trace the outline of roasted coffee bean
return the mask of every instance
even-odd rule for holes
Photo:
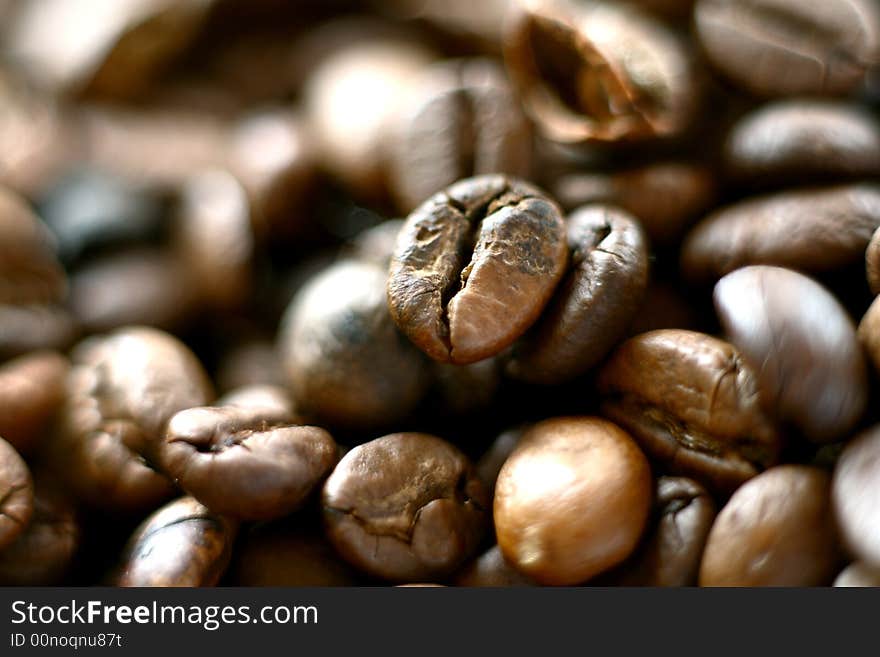
[[[798,0],[698,0],[694,14],[697,38],[712,64],[739,87],[756,94],[767,96],[781,96],[801,94],[844,94],[853,90],[863,81],[867,68],[880,58],[880,14],[871,0],[827,0],[823,2],[802,2]]]
[[[498,354],[517,339],[537,319],[563,275],[568,257],[562,217],[558,206],[530,184],[500,176],[481,176],[461,181],[430,198],[409,216],[398,238],[388,280],[388,302],[395,324],[420,348],[437,361],[467,364]]]
[[[60,487],[45,473],[35,475],[33,513],[28,523],[15,541],[0,551],[0,586],[41,586],[62,584],[82,541],[82,530],[78,516],[68,492]]]
[[[50,303],[62,299],[66,291],[66,280],[64,271],[56,258],[54,240],[49,230],[37,217],[22,198],[9,189],[0,186],[0,304],[33,304]]]
[[[602,412],[630,433],[649,455],[661,462],[670,472],[692,477],[719,491],[729,492],[778,460],[781,449],[781,438],[772,421],[758,402],[758,377],[733,345],[708,335],[684,330],[669,329],[646,333],[629,339],[614,352],[599,374],[597,386],[603,397]]]
[[[652,517],[652,527],[634,556],[611,574],[606,582],[603,578],[590,584],[608,584],[622,586],[680,587],[696,585],[703,552],[708,535],[716,516],[716,505],[709,493],[699,484],[693,480],[684,477],[658,477]]]
[[[34,451],[44,439],[55,413],[60,407],[64,399],[66,378],[69,367],[69,361],[59,353],[51,351],[36,351],[5,363],[0,368],[0,420],[0,435],[21,454],[26,455]]]
[[[528,123],[515,98],[502,68],[491,59],[445,60],[428,68],[416,78],[401,103],[391,135],[390,184],[400,210],[407,214],[432,195],[459,180],[481,174],[502,173],[525,177],[530,173],[531,155],[531,135]]]
[[[552,140],[565,143],[590,142],[613,142],[671,136],[683,132],[689,125],[697,104],[698,91],[692,61],[675,35],[662,25],[636,9],[615,3],[576,3],[569,0],[537,0],[521,4],[510,20],[504,44],[504,57],[508,72],[526,110],[542,132]]]
[[[691,231],[682,247],[681,260],[684,277],[695,282],[712,280],[746,265],[757,264],[775,265],[810,272],[826,272],[857,262],[862,258],[872,235],[880,224],[880,185],[862,184],[811,190],[792,191],[748,199],[710,214]]]
[[[238,527],[236,522],[214,513],[190,497],[183,497],[169,503],[149,516],[134,532],[110,581],[110,585],[121,587],[209,587],[217,584],[228,566]]]
[[[239,586],[275,587],[330,586],[357,586],[361,580],[351,567],[340,558],[326,538],[317,528],[307,528],[272,525],[256,526],[245,535],[236,551],[233,564],[230,568],[232,584]]]
[[[799,465],[783,465],[768,470],[740,487],[721,510],[709,534],[700,569],[699,582],[701,586],[807,586],[828,585],[837,571],[839,555],[830,499],[830,479],[821,469]]]
[[[0,304],[0,359],[26,354],[31,351],[43,349],[66,349],[76,339],[79,329],[71,313],[66,309],[57,305],[32,304],[24,305]]]
[[[312,278],[294,298],[285,314],[279,334],[279,346],[293,396],[302,411],[331,426],[364,428],[388,425],[405,417],[421,399],[429,383],[427,360],[397,330],[389,314],[385,294],[386,272],[373,265],[352,261],[340,261]]]
[[[682,162],[663,162],[609,173],[602,172],[574,173],[561,176],[552,187],[554,195],[565,209],[572,210],[586,204],[603,203],[620,207],[636,217],[652,243],[662,245],[675,243],[690,223],[711,206],[715,194],[713,178],[708,168]]]
[[[872,235],[865,252],[866,270],[867,279],[871,292],[876,295],[880,294],[880,227],[877,228]]]
[[[498,546],[494,546],[476,558],[456,575],[454,579],[455,586],[472,587],[512,587],[535,586],[534,582],[514,569],[507,561]]]
[[[833,475],[832,497],[837,521],[846,545],[856,557],[875,564],[880,563],[880,467],[880,430],[875,426],[864,431],[847,444],[836,464]]]
[[[301,507],[307,497],[329,474],[337,460],[336,443],[325,430],[312,426],[290,425],[285,413],[266,407],[225,406],[192,408],[177,413],[169,422],[164,444],[160,448],[158,463],[181,488],[215,512],[246,520],[268,520],[286,515]]]
[[[33,513],[34,497],[34,491],[30,470],[17,451],[7,442],[0,437],[0,551],[15,541],[27,526]]]
[[[850,178],[877,175],[880,171],[880,126],[873,117],[859,106],[810,100],[777,101],[761,107],[739,120],[729,135],[723,151],[726,171],[737,180],[760,185],[802,184],[823,179]]]
[[[833,586],[838,587],[880,587],[880,569],[865,562],[854,562],[840,572],[833,582]]]
[[[778,267],[754,266],[737,270],[725,276],[716,284],[713,295],[716,311],[725,332],[757,373],[759,393],[765,406],[777,417],[795,427],[808,440],[814,442],[831,442],[846,436],[861,418],[867,404],[867,378],[864,357],[852,322],[839,302],[822,286],[802,274]]]
[[[857,332],[858,338],[863,348],[865,356],[873,367],[875,372],[880,373],[880,302],[875,298],[862,318],[858,326]]]
[[[512,359],[508,364],[507,373],[514,378],[534,383],[553,384],[561,383],[583,374],[599,362],[624,335],[642,301],[648,279],[649,257],[647,241],[636,219],[625,212],[609,206],[593,205],[580,208],[567,218],[569,269],[541,317],[526,336],[514,345]]]
[[[633,552],[646,526],[652,499],[651,470],[647,460],[632,439],[616,425],[598,418],[568,417],[541,421],[528,430],[499,473],[494,496],[494,518],[498,544],[504,556],[515,569],[542,584],[559,585],[579,584],[622,562]]]
[[[324,519],[328,537],[343,557],[366,574],[391,581],[415,583],[442,579],[452,574],[479,546],[491,517],[488,498],[467,457],[451,444],[432,435],[416,433],[396,433],[379,438],[354,448],[343,457],[324,486],[322,500]]]

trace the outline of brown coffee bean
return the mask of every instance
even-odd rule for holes
[[[880,294],[880,227],[878,227],[872,235],[865,252],[866,270],[867,279],[871,292],[875,295]]]
[[[861,418],[867,403],[867,377],[864,358],[853,324],[843,307],[825,288],[803,274],[777,267],[753,266],[737,270],[718,280],[713,293],[715,308],[725,333],[757,372],[760,395],[764,404],[775,416],[797,428],[804,437],[813,442],[831,442],[846,436]]]
[[[408,213],[434,194],[459,180],[481,174],[504,173],[522,177],[529,176],[531,161],[531,135],[529,127],[502,68],[491,59],[475,58],[443,61],[428,68],[417,77],[401,103],[391,132],[390,184],[400,210]]]
[[[581,583],[622,562],[633,552],[645,528],[650,509],[652,493],[651,469],[645,457],[630,437],[615,425],[602,419],[585,417],[547,419],[530,428],[499,473],[494,496],[494,514],[496,534],[502,553],[516,570],[543,584],[570,585]]]
[[[413,582],[441,580],[456,570],[478,547],[490,519],[489,502],[482,486],[466,456],[450,443],[431,435],[415,433],[398,433],[379,438],[354,448],[344,456],[325,484],[322,499],[324,519],[328,537],[343,557],[366,574],[397,582]]]
[[[846,446],[836,464],[833,475],[832,499],[838,524],[847,547],[856,557],[875,564],[880,563],[880,430],[875,426],[862,432]]]
[[[564,272],[567,259],[563,220],[559,208],[540,191],[526,183],[501,176],[481,176],[459,182],[429,199],[409,216],[398,238],[388,280],[388,302],[394,322],[415,344],[435,360],[465,364],[493,356],[514,342],[538,317]]]
[[[577,3],[565,0],[544,0],[520,4],[510,21],[504,44],[504,57],[509,75],[527,111],[545,136],[555,141],[569,143],[589,141],[612,142],[669,136],[681,133],[689,124],[697,103],[696,78],[691,61],[678,39],[661,24],[634,8],[612,3]]]
[[[685,330],[667,329],[639,335],[628,340],[615,351],[600,372],[597,385],[603,397],[602,412],[630,433],[648,453],[673,473],[692,477],[719,491],[729,492],[778,460],[781,449],[781,438],[775,426],[758,402],[758,380],[754,371],[732,345],[708,335]]]
[[[15,541],[27,526],[33,513],[34,493],[32,478],[28,467],[16,450],[7,442],[0,437],[0,551]]]
[[[876,175],[880,170],[880,127],[875,119],[859,106],[840,103],[804,100],[777,101],[761,107],[740,119],[733,128],[725,144],[724,159],[727,171],[736,179],[759,185],[798,183],[825,178],[848,178]]]
[[[716,505],[709,493],[694,480],[678,477],[659,477],[652,515],[652,527],[636,553],[607,579],[603,578],[590,584],[611,584],[621,586],[663,587],[692,586],[696,585],[705,543],[716,516]]]
[[[66,349],[76,339],[79,329],[70,312],[65,308],[55,305],[32,304],[20,305],[0,304],[0,359],[26,354],[31,351],[43,349]]]
[[[865,562],[854,562],[848,566],[838,574],[833,583],[834,587],[880,587],[880,569]]]
[[[710,214],[691,231],[682,247],[681,259],[684,276],[694,282],[711,280],[748,264],[767,264],[813,272],[829,271],[857,262],[863,257],[871,236],[880,224],[880,185],[860,184],[809,190],[799,190],[748,199]]]
[[[690,223],[711,206],[715,193],[713,177],[707,168],[683,162],[663,162],[609,173],[602,172],[574,173],[561,176],[551,190],[565,209],[572,210],[586,204],[603,203],[620,207],[635,216],[653,244],[671,244],[676,242]]]
[[[876,372],[880,372],[880,302],[875,298],[862,318],[858,326],[857,333],[859,341],[863,347],[864,353]]]
[[[700,568],[699,582],[701,586],[816,586],[830,584],[838,566],[836,535],[830,501],[830,479],[821,469],[799,465],[783,465],[768,470],[740,487],[721,510],[710,532]]]
[[[212,512],[191,497],[183,497],[171,502],[150,515],[134,532],[110,581],[110,586],[125,587],[209,587],[217,584],[228,566],[238,526],[236,522]]]
[[[5,439],[21,454],[28,455],[43,441],[55,413],[62,404],[65,393],[65,382],[69,367],[69,361],[59,353],[51,351],[37,351],[4,363],[0,368],[0,408],[4,409],[0,415],[0,435]]]
[[[535,583],[517,571],[507,562],[498,545],[494,546],[476,558],[456,575],[454,579],[455,586],[470,587],[512,587],[535,586]]]
[[[506,372],[514,378],[534,383],[557,384],[582,375],[599,362],[624,335],[641,303],[648,281],[649,256],[647,240],[636,219],[625,212],[606,205],[593,205],[580,208],[567,218],[569,269],[540,319],[514,347]]]
[[[880,54],[880,14],[874,4],[867,0],[831,0],[807,3],[796,0],[698,0],[694,14],[697,38],[712,64],[739,87],[760,95],[775,96],[802,94],[843,94],[853,90],[862,82],[867,68]]]
[[[389,314],[385,293],[386,272],[374,265],[352,261],[340,261],[317,274],[297,293],[286,311],[279,333],[279,347],[293,397],[304,414],[318,418],[321,424],[362,429],[388,425],[407,416],[421,399],[430,381],[426,359],[398,331]]]
[[[246,520],[265,520],[282,517],[299,508],[308,496],[329,474],[337,460],[336,444],[327,432],[317,427],[290,425],[285,413],[277,416],[270,407],[249,408],[227,406],[193,408],[177,413],[169,422],[164,444],[160,449],[158,460],[161,467],[181,488],[215,512]]]

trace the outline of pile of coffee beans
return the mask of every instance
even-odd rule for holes
[[[0,585],[224,586],[880,586],[880,296],[880,1],[860,0],[0,0]]]

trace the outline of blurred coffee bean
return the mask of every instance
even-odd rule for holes
[[[457,573],[454,579],[455,586],[472,587],[512,587],[535,586],[534,582],[514,569],[506,560],[498,545],[494,546],[479,556]]]
[[[79,328],[70,312],[64,308],[54,305],[18,305],[0,304],[0,359],[26,354],[31,351],[42,349],[66,349],[76,338]]]
[[[15,541],[27,526],[33,513],[34,491],[30,470],[15,448],[0,437],[0,552]]]
[[[25,200],[9,189],[0,186],[0,304],[11,304],[48,303],[62,299],[66,292],[66,279],[64,271],[57,259],[55,251],[55,241],[47,228],[28,206]]]
[[[274,386],[283,386],[287,384],[282,365],[279,361],[276,345],[269,340],[257,339],[247,339],[232,345],[230,349],[223,354],[215,377],[218,389],[222,391],[230,391],[244,386],[264,384]]]
[[[830,500],[830,482],[827,473],[817,468],[798,465],[781,465],[765,472],[741,486],[721,510],[709,534],[700,569],[699,580],[700,586],[811,586],[828,585],[837,571],[839,556]]]
[[[500,176],[481,176],[461,181],[430,198],[409,216],[398,237],[388,280],[388,304],[396,325],[420,348],[435,360],[460,364],[472,363],[499,353],[517,339],[540,315],[565,271],[568,258],[563,219],[557,205],[536,188],[521,181]]]
[[[526,178],[530,172],[532,143],[529,125],[513,94],[502,67],[490,59],[474,58],[442,61],[426,69],[414,80],[401,101],[391,132],[390,185],[400,210],[407,214],[432,195],[461,179],[483,174],[504,173]]]
[[[649,455],[660,462],[672,473],[692,477],[717,491],[728,493],[778,460],[781,449],[781,435],[758,401],[758,376],[733,346],[709,335],[684,330],[668,329],[642,334],[629,339],[614,352],[599,374],[597,386],[603,397],[602,412],[632,435]]]
[[[250,294],[253,282],[253,261],[256,244],[248,195],[241,183],[226,171],[210,170],[195,174],[182,188],[174,246],[175,251],[186,267],[186,274],[191,280],[199,299],[212,308],[234,308],[242,304]]]
[[[135,530],[110,581],[110,586],[127,587],[214,587],[223,575],[229,563],[238,527],[236,522],[212,512],[190,497],[183,497],[169,503],[151,515]]]
[[[23,6],[9,32],[8,46],[13,58],[25,68],[31,77],[55,92],[77,94],[83,93],[110,98],[128,97],[142,89],[148,80],[157,76],[195,37],[214,0],[84,0],[74,3],[63,0],[33,0]]]
[[[219,407],[228,406],[255,410],[264,409],[271,414],[270,416],[286,422],[297,422],[298,416],[294,403],[287,390],[280,386],[260,384],[255,384],[241,387],[231,390],[216,400],[215,405]]]
[[[352,261],[340,261],[315,276],[292,300],[279,329],[279,348],[293,397],[306,415],[316,417],[320,424],[362,429],[387,426],[406,417],[420,401],[430,381],[426,359],[397,330],[389,314],[385,294],[385,271],[369,264]]]
[[[374,264],[387,271],[394,251],[395,245],[398,236],[405,223],[403,219],[388,219],[373,227],[362,231],[343,247],[343,256]]]
[[[847,547],[855,557],[876,564],[880,564],[880,431],[874,426],[865,430],[848,443],[837,462],[833,473],[832,496],[836,519]]]
[[[234,127],[230,137],[230,169],[246,188],[252,209],[254,227],[258,237],[269,235],[296,235],[305,219],[307,197],[316,183],[317,158],[314,145],[301,117],[286,109],[279,108],[254,112],[246,116]]]
[[[776,267],[753,266],[737,270],[725,276],[716,284],[713,295],[716,311],[725,333],[757,371],[759,393],[765,406],[781,419],[795,426],[806,439],[812,442],[831,442],[845,436],[861,418],[867,404],[867,380],[865,362],[853,323],[837,300],[823,287],[808,277],[793,271]]]
[[[825,179],[853,178],[863,176],[876,176],[880,171],[880,126],[870,113],[856,105],[799,99],[771,103],[754,110],[739,120],[730,133],[724,148],[725,169],[734,179],[761,186],[803,183]]]
[[[662,245],[675,243],[690,223],[711,206],[715,191],[713,178],[708,169],[698,165],[681,162],[663,162],[609,173],[601,172],[573,173],[564,175],[557,180],[553,188],[554,195],[567,210],[594,203],[605,203],[618,206],[634,215],[644,229],[653,244]]]
[[[499,547],[514,569],[543,584],[558,585],[577,585],[624,561],[635,549],[646,526],[651,504],[652,490],[651,470],[647,460],[632,439],[617,426],[599,418],[569,417],[541,421],[529,429],[499,473],[494,498],[494,520]]]
[[[328,537],[342,556],[366,574],[397,582],[422,582],[442,579],[452,574],[478,547],[491,519],[489,500],[467,457],[451,444],[432,435],[415,433],[399,433],[385,436],[355,447],[345,455],[324,485],[322,500],[324,519]]]
[[[126,250],[120,250],[92,261],[77,270],[72,276],[69,305],[80,325],[90,333],[107,331],[130,325],[145,325],[169,330],[179,328],[192,316],[198,300],[196,286],[191,277],[189,263],[163,250],[148,248],[135,248]]]
[[[490,358],[465,365],[457,365],[432,361],[430,365],[434,380],[429,396],[437,405],[441,413],[459,415],[476,412],[489,406],[492,402],[501,382],[501,368],[497,358]]]
[[[817,189],[789,191],[773,195],[750,198],[712,213],[698,224],[688,235],[682,247],[681,256],[683,275],[692,282],[712,280],[745,265],[756,264],[776,265],[811,272],[822,272],[837,269],[861,259],[873,233],[880,225],[880,185],[860,184]]]
[[[801,94],[844,94],[854,90],[862,82],[867,68],[880,58],[880,12],[872,0],[826,0],[822,2],[803,2],[799,0],[698,0],[694,11],[695,33],[705,53],[716,68],[740,88],[764,96],[787,96]]]
[[[629,141],[677,135],[689,127],[698,101],[698,77],[683,45],[665,26],[634,8],[622,4],[593,2],[579,3],[568,0],[534,0],[521,4],[510,20],[504,44],[504,57],[508,72],[526,110],[546,137],[562,143]]]
[[[235,553],[233,564],[230,568],[232,584],[236,586],[277,587],[302,587],[357,586],[361,580],[350,566],[339,557],[329,542],[318,529],[307,527],[295,527],[271,524],[255,527],[245,535]]]
[[[634,555],[606,579],[602,578],[589,584],[652,587],[675,587],[696,585],[704,547],[716,515],[716,505],[709,493],[697,482],[687,478],[663,476],[657,479],[656,492],[652,514],[651,526],[645,539]]]
[[[35,477],[33,513],[29,522],[15,541],[0,551],[0,586],[42,586],[62,584],[82,541],[82,528],[69,494],[43,473]]]
[[[873,233],[865,251],[866,273],[868,284],[871,292],[875,295],[880,294],[880,226]]]
[[[857,331],[858,338],[869,362],[873,367],[875,373],[880,373],[880,301],[878,296],[871,304],[859,323]]]
[[[648,242],[637,220],[624,211],[606,205],[590,205],[578,209],[567,218],[566,226],[569,254],[569,268],[539,320],[525,336],[513,346],[512,359],[508,364],[507,373],[514,378],[534,383],[558,384],[582,375],[599,362],[624,335],[642,301],[648,281]]]
[[[389,39],[372,39],[368,37],[347,44],[324,59],[309,76],[304,92],[306,114],[310,128],[315,137],[322,165],[358,197],[374,200],[384,197],[388,133],[396,106],[416,75],[430,63],[432,56],[425,48],[407,40]]]
[[[26,456],[34,451],[44,439],[56,412],[64,401],[66,379],[70,364],[62,354],[52,351],[36,351],[4,363],[0,368],[0,437],[7,441],[21,454]]]
[[[163,231],[164,205],[159,196],[109,172],[86,169],[80,169],[67,174],[41,196],[38,203],[39,212],[57,239],[59,256],[67,265],[74,264],[83,258],[103,249],[158,241]]]
[[[215,512],[246,520],[267,520],[281,517],[298,509],[310,493],[320,485],[336,464],[337,452],[333,438],[322,428],[290,424],[286,414],[270,407],[225,406],[193,408],[179,412],[170,420],[163,445],[159,448],[158,463],[181,488]]]
[[[498,475],[502,467],[517,446],[530,425],[520,425],[507,430],[498,435],[476,463],[476,469],[477,475],[487,491],[490,500],[494,498],[494,490]]]
[[[880,569],[864,562],[854,562],[840,572],[833,582],[833,586],[838,587],[880,587]]]

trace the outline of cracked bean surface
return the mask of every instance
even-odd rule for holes
[[[322,503],[327,535],[343,557],[364,572],[375,577],[398,582],[420,582],[441,580],[450,575],[477,549],[490,521],[489,501],[472,465],[464,454],[448,442],[432,435],[417,433],[396,433],[379,438],[354,448],[345,455],[324,485]]]
[[[7,442],[0,437],[0,550],[12,543],[19,536],[29,523],[33,512],[34,500],[33,482],[28,467],[15,449]]]
[[[564,273],[568,258],[564,223],[559,207],[536,188],[521,181],[496,174],[463,180],[431,197],[409,215],[398,237],[392,259],[387,289],[389,307],[395,323],[417,346],[437,361],[467,364],[492,356],[509,346],[536,321]]]

